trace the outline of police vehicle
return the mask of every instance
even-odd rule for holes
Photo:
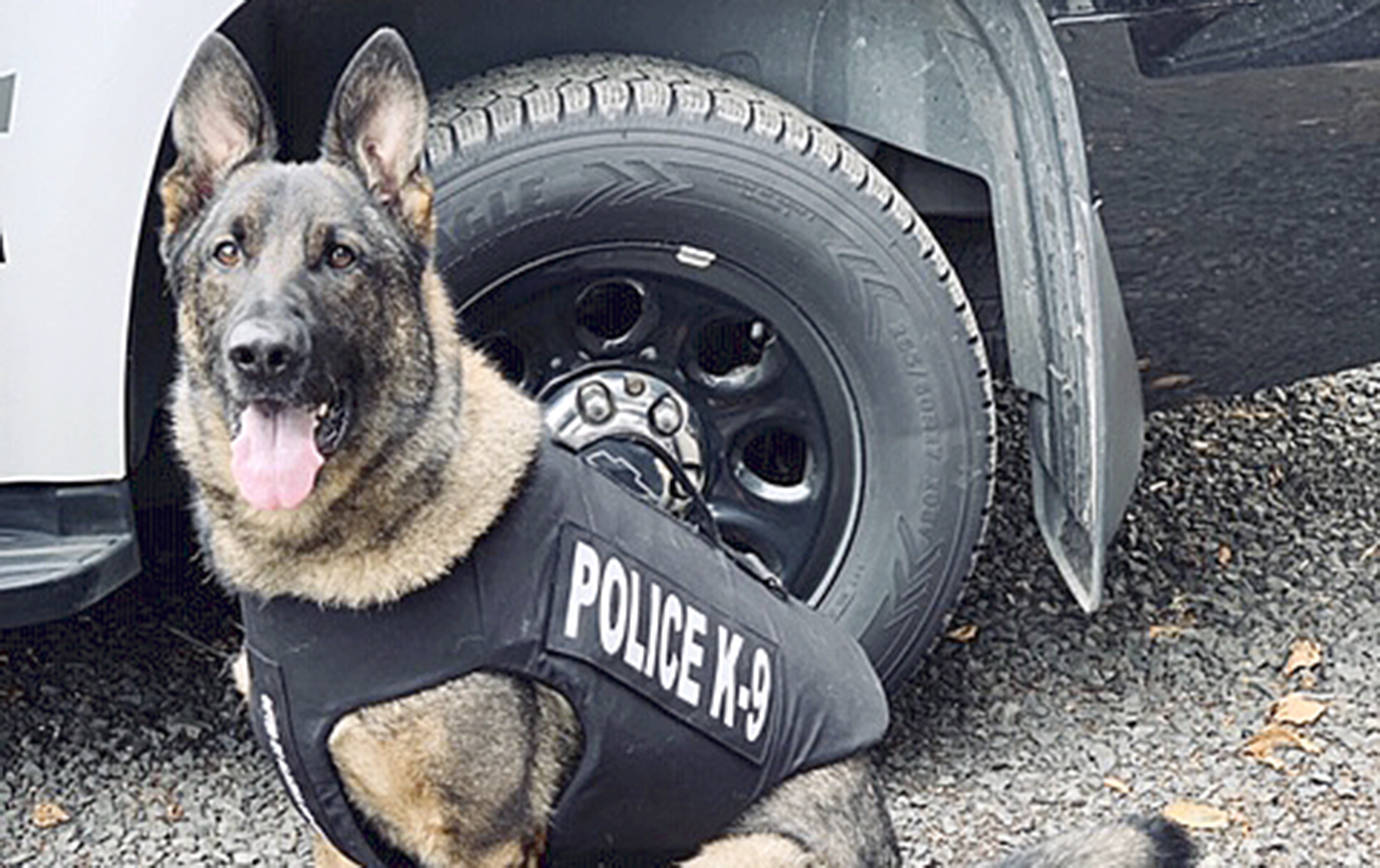
[[[1034,513],[1057,569],[1084,610],[1099,606],[1109,543],[1132,491],[1141,449],[1142,405],[1248,389],[1376,359],[1380,329],[1376,160],[1380,155],[1380,6],[1369,0],[852,0],[416,0],[343,4],[304,0],[187,0],[173,4],[31,3],[6,9],[0,37],[0,627],[68,616],[134,576],[154,550],[184,544],[148,519],[179,498],[159,410],[173,362],[170,309],[157,252],[156,179],[172,158],[165,125],[176,84],[201,37],[219,28],[247,55],[275,108],[285,157],[313,157],[331,81],[366,35],[386,23],[404,33],[437,100],[427,156],[436,183],[440,260],[466,331],[542,401],[554,435],[663,508],[683,513],[703,504],[727,544],[857,636],[890,686],[913,671],[953,605],[983,535],[996,447],[990,379],[1007,376],[1028,400]],[[566,122],[581,112],[602,112],[620,132],[593,143]],[[752,693],[718,712],[751,727]],[[763,92],[791,101],[799,114],[772,110]],[[632,634],[608,640],[636,662]]]

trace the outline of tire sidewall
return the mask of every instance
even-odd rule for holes
[[[851,399],[862,479],[845,556],[817,607],[860,641],[890,687],[904,679],[942,627],[968,571],[980,533],[990,483],[987,459],[990,413],[981,361],[945,281],[942,252],[925,255],[921,240],[905,233],[881,207],[826,166],[749,132],[661,117],[568,119],[432,164],[438,232],[437,261],[462,312],[480,289],[534,259],[585,245],[633,240],[691,245],[747,267],[772,286],[817,330]]]

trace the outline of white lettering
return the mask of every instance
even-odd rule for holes
[[[624,648],[623,659],[626,664],[636,671],[640,671],[648,648],[639,642],[637,636],[641,620],[640,598],[641,594],[641,574],[637,571],[632,569],[630,579],[629,628],[627,634],[627,641]]]
[[[571,579],[571,586],[567,606],[564,630],[566,638],[576,638],[579,631],[580,610],[593,604],[599,595],[599,585],[600,563],[598,554],[593,547],[582,541],[577,541],[574,550]]]
[[[711,697],[710,715],[721,719],[725,725],[731,728],[735,725],[736,670],[737,662],[743,648],[744,638],[719,624],[717,631],[717,643],[718,651]]]
[[[697,637],[705,635],[707,628],[707,619],[704,613],[686,603],[685,610],[685,630],[682,638],[681,663],[676,691],[676,696],[691,706],[698,706],[702,686],[693,678],[691,670],[702,665],[704,660],[704,647],[699,642]]]
[[[599,631],[601,644],[605,652],[614,656],[622,646],[628,625],[628,588],[627,575],[621,562],[616,557],[610,557],[604,567],[602,585],[599,597]],[[617,608],[616,617],[613,613],[615,596],[617,600]]]
[[[287,789],[291,800],[298,811],[324,840],[325,835],[308,806],[297,781],[293,774],[283,746],[277,722],[275,705],[270,694],[260,694],[260,709],[265,732],[269,741],[271,753]]]
[[[754,652],[752,660],[751,683],[751,710],[747,713],[745,721],[745,734],[748,742],[755,742],[762,732],[765,726],[770,698],[772,678],[770,656],[766,649],[758,647]]]
[[[661,587],[653,582],[649,582],[650,592],[650,601],[648,622],[649,628],[646,659],[643,674],[648,677],[652,677],[656,669],[658,641],[662,595]]]
[[[660,619],[660,634],[658,648],[658,679],[663,689],[671,691],[676,683],[678,672],[678,659],[674,653],[668,654],[672,641],[673,621],[675,622],[674,629],[678,630],[684,625],[684,613],[681,602],[677,595],[667,591]]]

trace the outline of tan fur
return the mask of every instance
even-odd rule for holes
[[[682,868],[815,868],[818,864],[798,846],[787,839],[772,835],[755,834],[751,835],[726,837],[710,843],[691,859],[681,863]]]
[[[490,528],[515,494],[536,452],[542,430],[538,407],[458,337],[451,300],[432,264],[421,275],[422,304],[371,304],[378,293],[367,291],[348,297],[368,326],[356,349],[373,355],[383,396],[355,407],[387,407],[390,400],[419,410],[390,431],[388,412],[354,418],[346,445],[326,459],[307,498],[291,510],[256,510],[243,498],[231,473],[231,425],[215,363],[225,351],[214,336],[243,287],[224,276],[196,280],[192,242],[174,235],[225,228],[200,213],[232,178],[239,239],[267,274],[284,281],[300,267],[300,235],[266,230],[266,180],[304,194],[303,202],[341,205],[331,190],[351,188],[358,169],[374,200],[428,248],[434,234],[431,185],[419,168],[426,106],[420,79],[397,33],[380,32],[352,60],[332,104],[321,162],[298,167],[268,163],[275,148],[269,111],[243,59],[222,36],[208,37],[180,93],[173,123],[180,161],[164,180],[165,246],[172,281],[191,274],[178,296],[180,363],[172,404],[175,444],[195,484],[197,519],[215,569],[232,589],[267,596],[291,595],[328,605],[365,607],[397,599],[438,579]],[[581,755],[581,730],[567,699],[543,685],[492,672],[478,672],[412,695],[354,711],[335,722],[327,745],[349,799],[370,825],[425,866],[537,866],[545,849],[552,809]],[[849,760],[799,775],[753,805],[726,834],[688,864],[708,866],[805,866],[814,860],[854,868],[863,857],[855,839],[863,826],[890,841],[890,827],[872,803],[865,764]],[[353,863],[319,838],[312,846],[317,865],[337,868]],[[231,666],[237,687],[248,692],[249,671],[243,656]],[[387,285],[394,299],[411,298],[411,286]],[[350,199],[336,213],[358,214]],[[837,838],[821,846],[817,833]]]
[[[433,185],[426,175],[418,175],[402,188],[400,195],[400,209],[403,217],[417,236],[423,239],[429,248],[435,243],[435,224],[433,210]]]
[[[312,847],[313,862],[316,868],[357,868],[357,864],[339,852],[325,839],[317,834],[313,834]]]
[[[174,170],[164,176],[159,186],[163,218],[163,232],[165,236],[174,234],[182,224],[186,214],[197,206],[200,200],[192,183],[185,173]]]
[[[326,519],[326,508],[344,492],[364,459],[357,453],[337,455],[322,469],[316,489],[302,506],[292,511],[257,511],[239,498],[221,515],[208,506],[207,524],[216,567],[233,587],[267,596],[289,594],[335,605],[360,607],[395,599],[432,581],[465,554],[502,511],[516,489],[536,449],[541,423],[535,404],[510,385],[480,353],[462,344],[454,329],[454,313],[439,277],[428,269],[424,286],[440,375],[438,406],[450,404],[449,390],[464,388],[460,417],[438,433],[454,440],[443,492],[407,523],[402,533],[388,545],[378,546],[375,540],[350,540],[321,552],[283,556],[297,541],[315,532]],[[173,417],[177,447],[197,484],[232,492],[237,489],[230,475],[230,431],[219,409],[202,405],[184,376],[174,390]],[[389,491],[381,490],[372,501],[382,510],[389,501]]]
[[[338,721],[329,738],[330,752],[354,805],[397,845],[415,855],[423,865],[536,866],[545,843],[545,830],[565,770],[577,750],[578,728],[566,700],[546,688],[537,688],[539,726],[527,729],[501,723],[522,714],[515,704],[525,687],[503,674],[477,673],[421,693],[354,712]],[[525,802],[515,813],[514,798]]]
[[[442,864],[451,853],[451,837],[447,829],[450,819],[446,796],[425,773],[435,757],[449,753],[443,717],[427,703],[399,701],[372,713],[363,712],[345,717],[333,729],[329,743],[339,774],[357,806],[386,829],[389,838],[428,864]]]

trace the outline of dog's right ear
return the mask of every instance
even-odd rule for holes
[[[246,60],[227,38],[214,32],[202,42],[182,82],[173,110],[172,133],[178,160],[162,179],[160,190],[164,214],[163,235],[166,240],[186,225],[214,195],[217,187],[234,168],[249,161],[272,159],[278,150],[275,124],[268,104]]]

